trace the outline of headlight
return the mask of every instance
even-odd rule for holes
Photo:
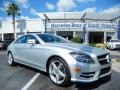
[[[108,62],[111,62],[111,58],[109,53],[106,57]]]
[[[93,59],[89,56],[85,54],[78,53],[74,52],[69,53],[71,54],[73,58],[79,62],[88,63],[94,64],[95,63]]]

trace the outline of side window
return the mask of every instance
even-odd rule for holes
[[[25,43],[25,36],[23,36],[21,37],[14,42],[16,43]]]
[[[33,39],[35,40],[36,44],[39,44],[39,41],[34,37],[35,36],[30,35],[26,36],[26,38],[25,42],[26,44],[28,40]]]

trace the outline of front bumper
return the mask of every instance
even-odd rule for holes
[[[95,60],[94,59],[95,63],[96,64],[89,64],[81,63],[79,62],[74,65],[75,64],[71,65],[70,64],[71,77],[71,81],[74,82],[79,82],[88,83],[96,81],[100,79],[101,78],[105,77],[109,75],[111,75],[111,61],[109,60],[108,62],[108,60],[104,58],[102,61],[102,59],[98,59],[96,56],[93,58],[98,60]],[[72,68],[77,68],[78,69],[79,67],[80,71],[79,72],[71,71],[74,69]],[[101,57],[102,56],[98,57],[101,58]]]
[[[61,54],[63,58],[66,62],[69,68],[71,76],[71,81],[74,82],[79,82],[88,83],[96,81],[103,77],[105,77],[109,75],[111,75],[111,61],[108,56],[109,56],[109,52],[108,54],[107,52],[96,56],[95,54],[90,54],[90,55],[95,62],[95,64],[84,63],[76,61],[71,55],[67,54],[63,55],[64,54]]]
[[[110,69],[107,73],[101,74],[101,72],[103,70],[99,70],[101,71],[92,72],[87,73],[83,75],[79,73],[77,73],[75,77],[74,75],[71,79],[72,82],[79,82],[88,83],[96,81],[100,79],[109,75],[111,75],[111,71]],[[88,74],[90,73],[95,73],[93,74]],[[103,68],[106,69],[108,68]]]
[[[111,49],[120,49],[120,44],[114,44],[116,45],[111,45]]]

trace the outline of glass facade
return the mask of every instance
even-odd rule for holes
[[[120,19],[118,22],[118,39],[120,39]]]

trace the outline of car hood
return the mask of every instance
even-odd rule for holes
[[[110,44],[120,44],[120,42],[110,42]]]
[[[75,51],[79,52],[92,54],[99,55],[106,53],[109,53],[104,49],[98,48],[90,46],[84,44],[70,43],[47,43],[46,45],[60,48],[67,49],[68,50]]]

